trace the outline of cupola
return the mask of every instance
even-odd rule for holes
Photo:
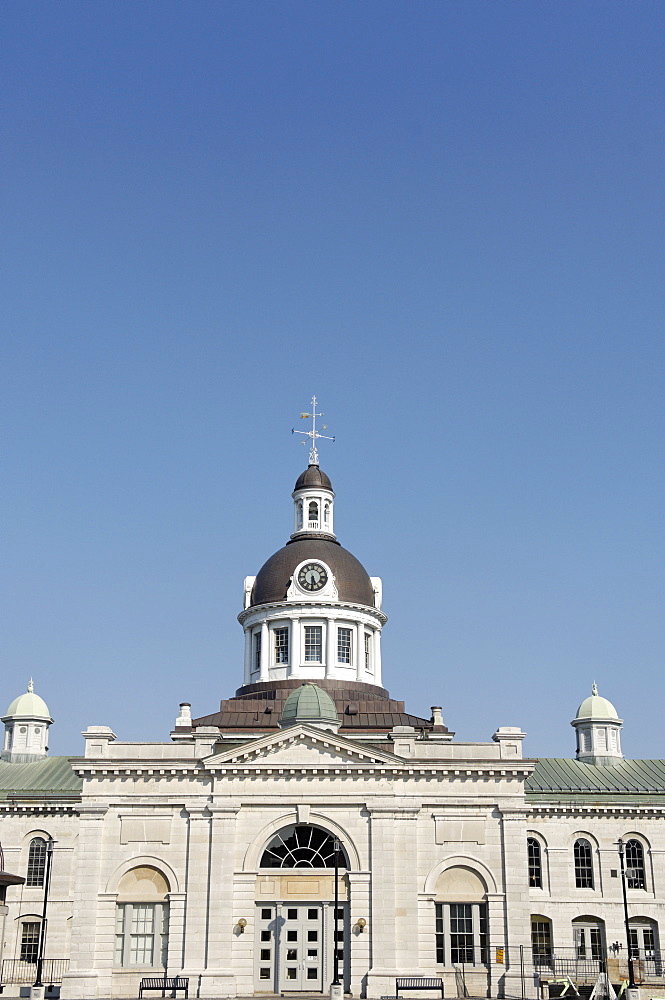
[[[619,718],[615,708],[609,700],[599,695],[597,686],[594,681],[591,695],[580,704],[575,718],[571,723],[577,733],[577,759],[590,764],[613,764],[624,759],[621,750],[620,733],[623,721]]]
[[[310,683],[304,683],[293,691],[287,698],[279,722],[281,729],[300,723],[304,723],[326,730],[337,732],[341,723],[334,702],[328,693],[317,685]]]
[[[1,756],[3,760],[15,763],[31,762],[46,757],[48,752],[48,729],[53,722],[46,704],[43,699],[34,692],[34,685],[31,677],[27,691],[12,701],[2,721],[5,726],[4,744]]]

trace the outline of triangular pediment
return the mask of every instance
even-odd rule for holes
[[[300,724],[249,742],[205,759],[205,768],[262,766],[275,767],[333,768],[338,767],[404,767],[404,761],[392,754],[376,750],[326,731],[304,724]]]

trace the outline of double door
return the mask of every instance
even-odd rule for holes
[[[269,906],[259,905],[257,911],[257,929],[256,990],[266,992],[319,992],[327,988],[333,976],[334,960],[334,949],[336,945],[340,979],[345,975],[345,943],[347,936],[347,904],[340,904],[335,922],[334,906],[323,903],[294,903],[286,902]]]

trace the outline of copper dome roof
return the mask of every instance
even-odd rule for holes
[[[308,536],[293,539],[270,557],[259,571],[254,584],[250,606],[254,606],[285,601],[288,588],[296,567],[305,560],[320,560],[328,566],[335,577],[339,601],[375,607],[374,591],[368,574],[360,562],[349,552],[332,539]]]
[[[307,487],[319,487],[333,492],[331,481],[327,474],[320,469],[318,465],[309,465],[307,469],[298,477],[294,488],[294,492]]]

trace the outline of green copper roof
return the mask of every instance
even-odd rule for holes
[[[636,796],[665,797],[665,760],[622,760],[614,763],[610,766],[594,765],[575,760],[555,758],[551,759],[539,759],[535,769],[526,782],[526,800],[533,802],[556,799],[579,800],[587,801],[601,797]]]
[[[68,757],[48,757],[38,761],[27,763],[10,763],[0,760],[0,800],[23,798],[40,798],[47,799],[60,796],[79,798],[82,786],[82,779],[75,774]]]
[[[339,718],[334,702],[328,693],[313,683],[305,683],[290,694],[285,703],[280,721],[281,725],[288,725],[298,722],[317,722],[321,721],[339,723]]]
[[[582,701],[578,709],[575,721],[589,719],[615,721],[620,721],[614,706],[609,700],[599,695],[596,683],[594,682],[591,695]]]
[[[15,698],[9,706],[5,715],[3,718],[20,717],[34,717],[42,719],[50,719],[50,713],[46,704],[42,698],[34,693],[34,685],[31,677],[26,692]]]

